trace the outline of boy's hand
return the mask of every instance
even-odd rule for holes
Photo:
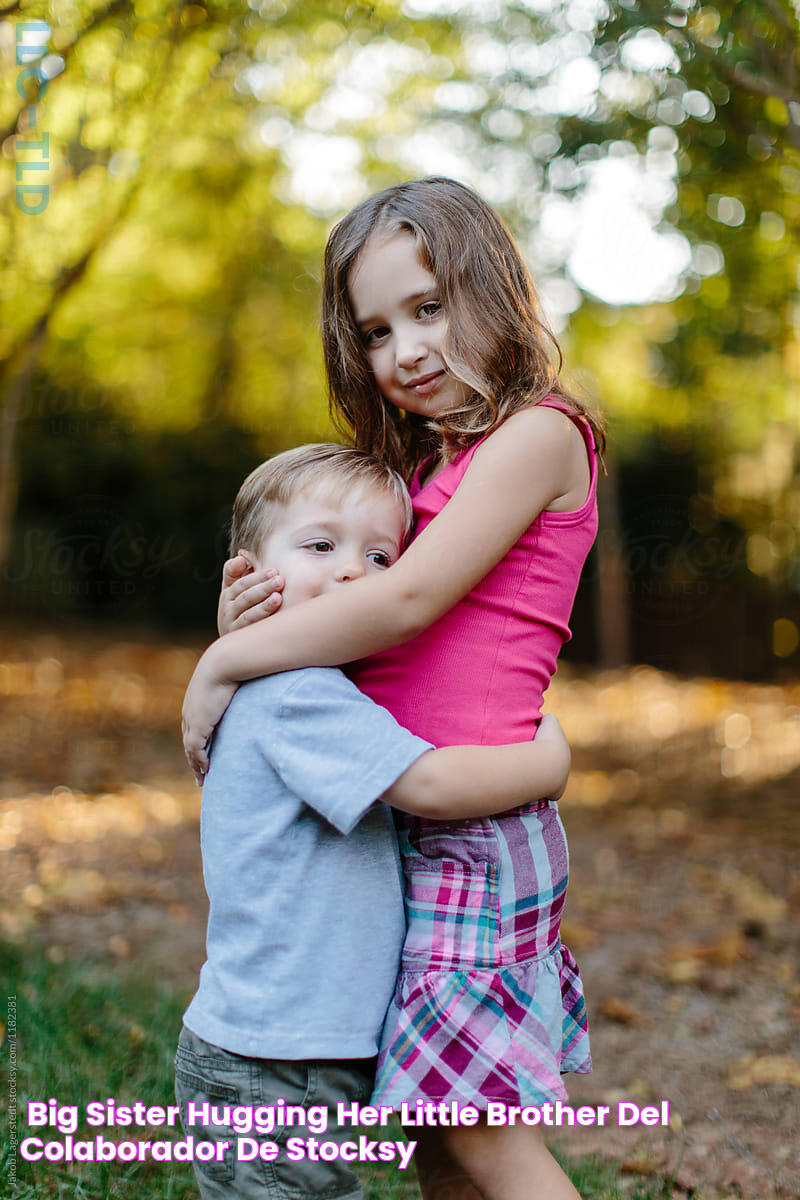
[[[184,750],[198,786],[202,785],[209,766],[208,747],[215,728],[227,708],[239,685],[219,678],[213,667],[213,645],[201,658],[189,683],[184,699],[182,715],[182,725]]]
[[[540,747],[546,745],[552,748],[554,763],[557,772],[561,772],[561,779],[559,784],[545,799],[558,801],[565,791],[569,775],[571,760],[570,748],[558,719],[553,714],[545,714],[542,718],[535,740],[536,745]]]
[[[281,607],[284,579],[272,568],[254,568],[245,555],[239,553],[224,564],[222,582],[218,608],[218,630],[221,636],[235,629],[241,628],[272,614]]]

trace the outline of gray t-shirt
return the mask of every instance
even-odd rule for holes
[[[399,859],[389,810],[375,801],[430,745],[399,726],[390,714],[365,696],[336,668],[308,668],[254,680],[238,689],[216,733],[202,800],[201,837],[205,883],[210,902],[206,962],[201,971],[199,988],[184,1016],[185,1024],[202,1039],[243,1056],[292,1059],[371,1057],[375,1054],[386,1010],[392,996],[405,929]]]

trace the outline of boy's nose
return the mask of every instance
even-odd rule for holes
[[[337,569],[336,576],[337,582],[347,582],[363,576],[365,572],[365,568],[363,564],[354,560],[343,564]]]

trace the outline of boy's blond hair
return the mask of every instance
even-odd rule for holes
[[[332,443],[321,443],[301,446],[276,455],[253,470],[243,483],[234,502],[229,552],[234,556],[241,548],[255,553],[261,544],[274,530],[280,509],[284,508],[305,490],[323,490],[334,499],[341,499],[349,489],[369,487],[378,488],[394,497],[403,510],[404,539],[410,531],[413,513],[407,488],[400,474],[374,455],[354,448]]]

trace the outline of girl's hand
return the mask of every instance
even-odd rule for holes
[[[184,699],[182,715],[182,729],[185,754],[198,786],[202,785],[209,766],[208,747],[215,728],[228,706],[239,684],[221,679],[214,669],[213,645],[201,658],[189,683]]]
[[[221,590],[218,608],[218,630],[221,636],[233,630],[242,628],[276,612],[281,606],[284,581],[277,571],[271,568],[255,568],[245,555],[239,553],[224,564]]]
[[[559,800],[566,789],[571,763],[571,751],[563,730],[557,718],[551,714],[545,714],[542,718],[535,740],[535,744],[540,747],[547,746],[551,748],[556,769],[561,774],[560,784],[544,798],[550,800]]]

